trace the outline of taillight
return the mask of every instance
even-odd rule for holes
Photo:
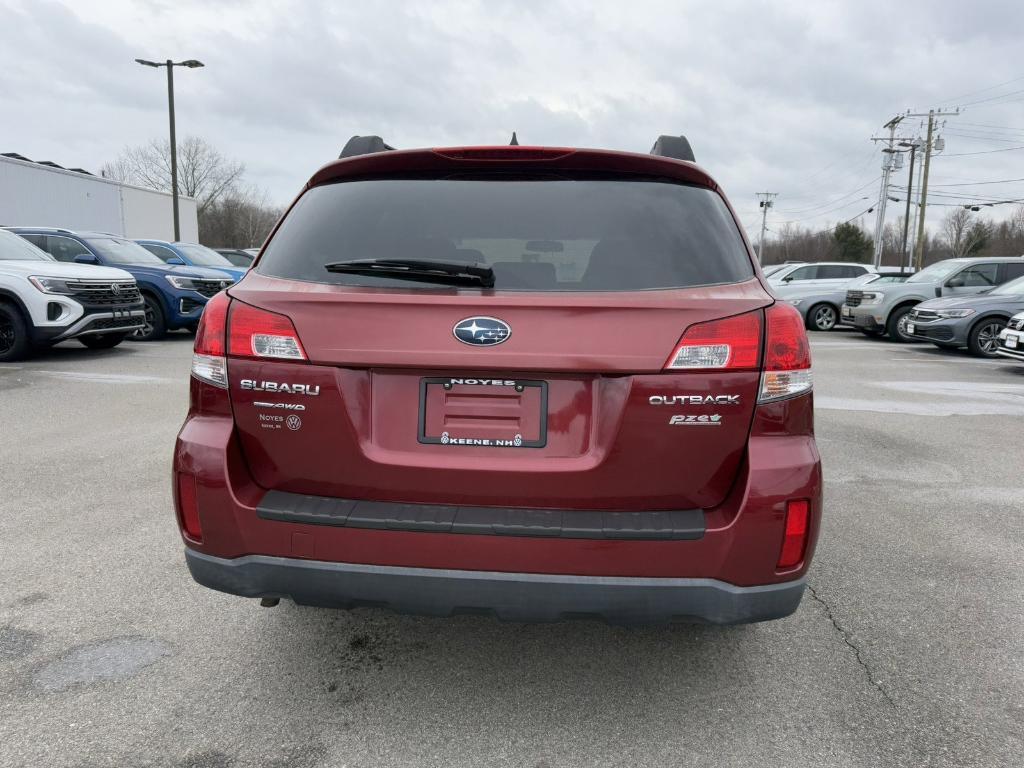
[[[803,559],[808,535],[810,504],[808,500],[791,500],[787,502],[784,537],[781,551],[777,565],[778,569],[792,568],[800,563]]]
[[[236,301],[231,307],[228,348],[228,354],[232,357],[261,358],[273,358],[293,360],[307,360],[306,355],[293,324],[287,316],[261,309]]]
[[[809,392],[812,386],[811,360],[809,344],[802,315],[789,303],[777,303],[765,310],[766,322],[766,336],[764,370],[762,374],[759,402],[765,403]]]
[[[752,312],[722,319],[696,324],[687,329],[679,343],[665,364],[665,369],[719,369],[740,370],[757,368],[760,355],[761,339],[761,311]]]
[[[228,384],[225,354],[227,315],[231,300],[225,292],[220,292],[210,299],[205,306],[196,332],[192,365],[192,375],[197,379],[221,388],[227,388]]]
[[[177,498],[180,523],[183,531],[188,538],[197,541],[202,541],[202,530],[198,510],[196,480],[195,475],[184,473],[177,473]]]

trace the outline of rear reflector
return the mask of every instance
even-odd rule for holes
[[[764,370],[762,374],[759,402],[764,403],[799,395],[810,391],[812,386],[811,359],[809,345],[803,319],[798,310],[788,303],[776,303],[765,311],[767,329],[766,334]]]
[[[784,538],[777,568],[782,569],[796,567],[803,559],[807,540],[809,516],[809,500],[791,500],[787,503]]]
[[[200,380],[221,388],[227,388],[228,384],[225,354],[227,314],[231,300],[223,290],[210,299],[205,306],[196,333],[191,375]]]
[[[196,481],[194,475],[183,473],[177,473],[177,492],[180,524],[185,535],[190,539],[196,541],[202,541],[202,531],[198,511]]]
[[[265,358],[273,358],[295,360],[307,360],[306,356],[292,321],[286,316],[261,309],[236,301],[231,307],[228,349],[228,353],[230,357]]]
[[[225,356],[225,337],[228,308],[232,299],[223,291],[216,294],[206,303],[197,328],[194,346],[194,353],[212,356]]]
[[[760,355],[761,335],[761,311],[753,312],[694,325],[687,329],[676,348],[665,364],[665,369],[720,369],[741,370],[757,368]]]

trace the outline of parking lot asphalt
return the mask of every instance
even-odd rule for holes
[[[185,414],[191,339],[187,335],[98,353],[67,343],[32,360],[0,369],[0,766],[156,766],[172,768],[368,766],[1017,766],[1024,751],[1024,439],[1024,366],[838,333],[813,335],[818,436],[827,478],[825,520],[807,595],[795,616],[772,623],[739,627],[616,628],[590,621],[544,625],[504,624],[486,617],[416,618],[365,609],[350,613],[282,605],[273,609],[199,588],[187,575],[171,510],[169,468],[174,436]]]

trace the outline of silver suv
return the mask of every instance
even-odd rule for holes
[[[906,327],[910,312],[919,302],[938,297],[976,294],[1024,275],[1024,257],[988,257],[951,259],[940,261],[913,275],[906,282],[848,290],[841,312],[841,321],[856,327],[867,335],[880,336],[887,334],[891,340],[906,342],[915,340]]]

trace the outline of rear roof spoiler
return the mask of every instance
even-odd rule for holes
[[[696,161],[690,144],[686,137],[681,135],[677,136],[661,135],[656,140],[650,152],[651,155],[659,156],[692,162]]]
[[[695,157],[690,144],[684,135],[677,136],[661,135],[656,140],[650,152],[651,155],[687,161],[695,163]],[[350,138],[339,155],[339,159],[394,150],[395,148],[385,143],[380,136],[373,135],[361,136],[356,135]],[[519,144],[514,132],[510,144],[514,146]]]
[[[386,144],[380,136],[371,135],[367,136],[357,136],[350,137],[339,156],[339,159],[362,155],[394,150],[395,148]]]

